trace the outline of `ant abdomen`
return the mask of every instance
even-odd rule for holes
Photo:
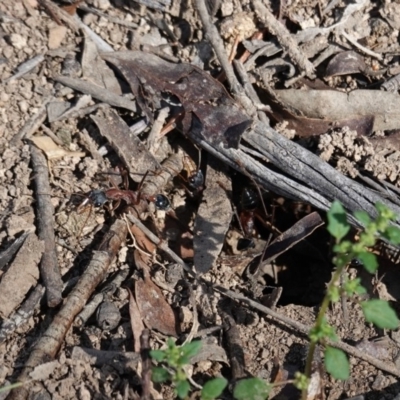
[[[248,187],[247,187],[242,190],[241,197],[241,206],[242,210],[244,210],[249,211],[254,210],[258,207],[259,201],[259,196],[257,192],[256,192],[252,189]]]

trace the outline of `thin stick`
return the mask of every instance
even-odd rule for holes
[[[312,327],[303,324],[280,314],[267,307],[264,306],[242,295],[229,290],[221,286],[214,286],[214,288],[224,295],[233,299],[243,302],[252,308],[260,311],[278,321],[282,322],[307,336]],[[356,348],[341,341],[335,341],[327,340],[326,343],[330,346],[340,349],[353,356],[363,360],[373,365],[377,368],[389,373],[396,377],[400,377],[400,370],[396,369],[395,364],[391,365],[387,362],[383,362],[369,355],[365,352],[361,351]]]
[[[98,285],[103,279],[112,261],[115,257],[122,243],[125,239],[127,231],[125,222],[117,220],[112,226],[105,237],[99,250],[95,252],[91,261],[79,281],[66,300],[60,310],[41,337],[36,343],[26,363],[24,368],[18,378],[19,381],[26,381],[31,371],[37,366],[55,357],[75,317],[81,310]],[[13,391],[8,395],[8,400],[22,400],[28,397],[30,386],[26,385]]]
[[[58,264],[57,254],[55,244],[54,221],[54,208],[52,204],[50,195],[51,191],[48,175],[49,175],[46,158],[41,151],[34,144],[30,145],[31,158],[35,175],[37,206],[37,211],[39,238],[44,241],[45,249],[41,262],[40,267],[41,276],[46,290],[47,303],[49,307],[56,307],[62,300],[62,289],[63,285],[60,270]]]
[[[314,72],[314,66],[299,49],[298,43],[293,39],[290,33],[284,25],[278,21],[275,17],[260,0],[253,0],[253,4],[257,15],[271,33],[276,36],[280,44],[287,52],[289,56],[298,67],[305,72],[307,76],[312,76]]]

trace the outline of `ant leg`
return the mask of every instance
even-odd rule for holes
[[[137,191],[139,194],[143,185],[144,181],[146,178],[149,172],[149,169],[143,176],[142,180],[140,181]],[[141,197],[139,196],[138,196],[139,198]]]

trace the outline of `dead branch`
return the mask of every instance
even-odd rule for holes
[[[85,272],[75,287],[65,301],[65,303],[42,336],[37,342],[28,359],[23,370],[18,378],[21,382],[26,381],[29,377],[29,373],[38,365],[55,357],[61,345],[64,338],[71,326],[76,316],[82,309],[93,292],[98,285],[103,279],[112,261],[119,250],[122,243],[125,239],[127,232],[127,227],[125,221],[117,220],[111,227],[109,231],[106,235],[98,251],[94,252],[92,259]],[[30,384],[27,384],[9,393],[8,400],[19,400],[26,399],[29,393]]]
[[[213,287],[224,295],[238,301],[242,302],[250,307],[270,316],[274,319],[283,323],[308,336],[311,327],[307,326],[288,317],[282,315],[250,299],[245,296],[241,295],[217,285]],[[353,356],[363,360],[373,365],[377,368],[387,372],[397,377],[400,377],[400,372],[395,365],[391,365],[387,362],[383,362],[376,358],[369,355],[365,352],[361,351],[356,348],[341,341],[334,342],[330,340],[327,340],[327,345],[340,349]]]
[[[31,157],[35,178],[37,203],[37,212],[39,239],[44,241],[45,248],[40,265],[40,271],[46,291],[47,303],[49,307],[56,307],[62,300],[62,287],[63,285],[59,268],[55,244],[54,221],[54,208],[52,204],[50,195],[51,191],[48,176],[47,160],[41,151],[35,145],[30,144]]]
[[[136,103],[122,96],[117,95],[113,93],[108,90],[84,80],[72,78],[64,76],[56,76],[52,78],[58,82],[62,83],[64,85],[82,93],[88,94],[97,99],[112,106],[124,108],[132,111],[137,113]]]

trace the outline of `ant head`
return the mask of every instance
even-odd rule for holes
[[[197,170],[197,171],[188,177],[188,180],[189,186],[191,189],[198,190],[202,189],[202,188],[204,184],[204,176],[201,170]]]
[[[171,205],[169,200],[165,195],[161,194],[157,194],[154,198],[154,203],[157,209],[162,210],[167,210],[169,209]]]
[[[93,204],[96,207],[100,207],[104,205],[108,200],[103,190],[94,190],[88,195],[89,199]]]

